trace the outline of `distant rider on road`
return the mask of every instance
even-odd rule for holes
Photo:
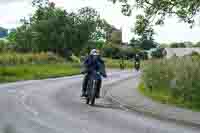
[[[140,58],[139,54],[136,54],[135,57],[135,67],[136,67],[137,62],[140,68]]]

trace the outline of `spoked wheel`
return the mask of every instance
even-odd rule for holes
[[[95,98],[94,96],[91,100],[91,106],[94,106],[95,104]]]
[[[96,87],[97,84],[95,80],[94,80],[92,85],[91,94],[91,104],[93,107],[95,103],[96,93],[96,89],[97,85]]]
[[[95,102],[96,95],[94,94],[92,94],[91,101],[91,106],[94,106]]]
[[[86,100],[86,104],[91,104],[89,105],[94,106],[95,102],[96,95],[97,89],[97,80],[89,80],[87,88],[87,93],[86,91],[87,95]]]
[[[90,91],[89,93],[90,88],[89,90],[90,85],[88,85],[88,86],[87,90],[88,88],[86,95],[87,93],[86,100],[86,104],[89,104],[90,100]]]
[[[89,104],[90,100],[88,96],[86,99],[86,104]]]
[[[91,93],[92,83],[93,82],[89,81],[87,86],[87,90],[86,94],[87,94],[86,100],[86,104],[89,104],[91,99]]]

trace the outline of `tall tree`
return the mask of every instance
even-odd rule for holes
[[[101,21],[103,21],[98,13],[95,9],[88,7],[83,8],[75,12],[67,12],[60,8],[56,7],[55,3],[50,2],[47,0],[34,0],[32,5],[36,7],[36,10],[32,16],[28,19],[22,19],[23,25],[17,29],[15,37],[15,41],[17,46],[20,50],[25,52],[30,51],[50,51],[55,52],[64,56],[68,56],[72,53],[79,55],[82,49],[86,46],[88,41],[94,40],[98,40],[95,34],[101,32],[102,27],[101,26]]]

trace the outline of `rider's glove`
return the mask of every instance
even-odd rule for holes
[[[104,76],[102,77],[107,78],[107,75],[105,74],[102,75]]]

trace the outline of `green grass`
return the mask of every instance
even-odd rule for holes
[[[24,65],[6,66],[5,67],[1,66],[0,69],[0,81],[1,83],[18,81],[23,80],[41,79],[50,78],[60,77],[67,76],[71,76],[76,74],[80,74],[80,66],[79,64],[75,64],[71,63],[73,64],[40,64]]]
[[[144,82],[141,82],[138,87],[138,89],[143,95],[148,97],[155,101],[159,102],[163,104],[167,104],[183,108],[190,109],[194,111],[198,111],[198,112],[200,111],[200,107],[195,104],[194,102],[190,102],[188,101],[186,102],[184,101],[180,98],[176,98],[171,95],[170,92],[165,91],[163,91],[167,89],[160,89],[156,88],[156,89],[158,91],[153,91],[155,88],[153,89],[146,88]]]

